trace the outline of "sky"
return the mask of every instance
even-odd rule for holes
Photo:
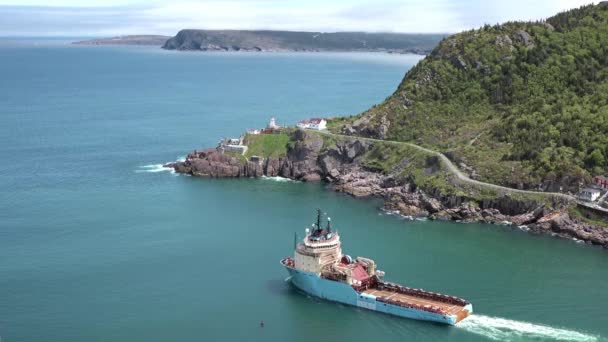
[[[158,34],[173,35],[182,28],[215,29],[261,29],[319,31],[326,32],[347,31],[430,33],[451,33],[512,20],[534,20],[546,18],[558,12],[594,2],[583,0],[459,0],[277,0],[49,0],[0,0],[0,36],[84,36],[99,37],[132,34]]]

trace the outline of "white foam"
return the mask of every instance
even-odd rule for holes
[[[149,165],[144,165],[139,167],[135,172],[138,173],[146,172],[149,173],[166,172],[175,173],[174,169],[170,167],[165,167],[164,164],[151,164]]]
[[[273,181],[280,182],[297,182],[291,179],[277,176],[272,177],[268,176],[262,176],[261,179]]]
[[[409,215],[403,215],[397,210],[391,210],[384,208],[381,209],[381,210],[384,214],[398,217],[400,219],[406,220],[410,220],[410,221],[414,220],[414,217]]]
[[[188,156],[178,156],[176,160],[178,162],[184,162],[186,161],[186,157]]]
[[[474,314],[465,319],[457,324],[457,327],[461,328],[473,333],[484,336],[493,340],[502,341],[509,341],[525,339],[526,340],[543,340],[566,341],[598,341],[598,337],[570,330],[555,328],[543,325],[511,320],[502,318],[479,315]]]

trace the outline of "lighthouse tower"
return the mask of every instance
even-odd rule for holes
[[[280,127],[276,124],[275,118],[276,117],[272,116],[267,126],[268,129],[275,129]]]

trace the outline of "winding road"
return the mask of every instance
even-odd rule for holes
[[[363,137],[353,136],[338,134],[327,131],[315,131],[313,132],[348,139],[356,139],[364,141],[376,142],[406,146],[413,148],[438,157],[449,172],[456,176],[462,182],[487,188],[506,192],[539,195],[550,197],[557,197],[562,198],[568,201],[574,201],[581,205],[598,210],[591,204],[585,203],[577,200],[574,196],[562,193],[537,191],[516,189],[472,179],[461,171],[450,159],[442,153],[412,143]]]

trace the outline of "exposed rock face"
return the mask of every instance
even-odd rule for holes
[[[282,176],[298,180],[302,179],[308,181],[321,180],[320,169],[317,163],[318,158],[323,145],[323,141],[321,137],[313,134],[309,134],[302,130],[297,130],[293,135],[292,139],[296,142],[287,150],[287,157],[284,163],[283,168]]]
[[[195,151],[189,154],[184,162],[178,162],[170,164],[178,173],[187,173],[195,176],[218,177],[254,177],[261,176],[265,174],[263,166],[256,163],[250,162],[245,163],[232,156],[221,153],[214,149],[209,149],[201,151]]]
[[[515,34],[518,40],[526,46],[530,46],[532,43],[532,39],[530,35],[525,31],[521,30],[519,30],[515,32]]]
[[[504,34],[496,37],[496,45],[500,47],[505,47],[509,49],[509,50],[513,50],[514,49],[512,40],[511,40],[509,36],[505,34]]]
[[[346,193],[356,197],[381,197],[384,201],[385,209],[409,217],[429,217],[433,219],[466,222],[482,222],[518,226],[536,233],[546,233],[568,238],[573,238],[608,248],[608,229],[586,224],[569,216],[565,209],[549,209],[531,200],[516,199],[507,195],[491,199],[478,201],[464,195],[445,196],[437,189],[428,189],[424,191],[411,181],[405,178],[394,176],[410,162],[407,158],[400,162],[390,174],[382,174],[365,169],[361,164],[361,157],[372,147],[370,142],[360,140],[340,141],[333,146],[324,149],[323,141],[319,135],[298,130],[293,133],[290,146],[284,158],[267,158],[262,163],[246,162],[238,158],[210,149],[190,153],[185,161],[169,164],[176,172],[208,177],[242,177],[281,176],[297,180],[310,181],[327,180],[333,190]],[[431,174],[440,171],[439,162],[436,157],[428,157],[424,173]],[[563,203],[554,203],[553,208],[565,208]]]
[[[463,71],[467,69],[467,64],[465,60],[462,56],[453,56],[450,60],[454,66],[456,66],[459,70]]]
[[[339,142],[334,146],[322,152],[323,140],[319,135],[308,133],[302,130],[296,130],[291,137],[292,142],[284,158],[266,158],[262,164],[242,161],[233,156],[221,153],[214,149],[208,149],[200,151],[195,151],[189,154],[184,162],[176,162],[167,165],[174,168],[176,172],[189,174],[197,176],[218,177],[257,177],[265,175],[270,176],[280,176],[297,180],[318,181],[322,179],[335,180],[339,178],[341,174],[348,171],[357,163],[357,159],[367,151],[369,144],[359,141]]]
[[[535,224],[531,225],[531,229],[536,232],[543,233],[552,233],[559,236],[569,238],[575,238],[596,245],[601,245],[606,248],[608,248],[608,229],[591,225],[580,221],[571,217],[566,211],[562,210],[549,213],[537,220]]]

